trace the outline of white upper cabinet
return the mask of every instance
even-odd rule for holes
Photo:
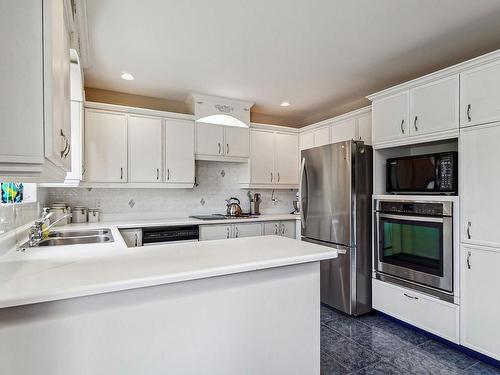
[[[372,144],[372,117],[371,112],[369,112],[359,117],[357,121],[358,121],[358,128],[357,139],[364,142],[365,144],[370,145]]]
[[[220,125],[209,124],[201,123],[196,123],[196,154],[200,156],[223,156],[224,150],[224,127]]]
[[[475,244],[500,247],[500,216],[497,211],[500,206],[500,195],[498,191],[500,184],[500,174],[496,172],[496,167],[500,158],[500,148],[498,142],[500,138],[500,124],[489,124],[470,128],[462,129],[459,142],[459,152],[460,160],[459,169],[461,209],[460,213],[461,221],[461,234],[463,242]]]
[[[45,30],[44,47],[45,60],[44,69],[44,85],[46,106],[50,108],[45,114],[45,121],[53,126],[45,126],[45,156],[55,164],[62,167],[66,171],[71,170],[71,147],[70,72],[70,42],[69,21],[66,16],[65,1],[61,0],[44,1],[44,24],[49,26]]]
[[[440,80],[434,81],[424,85],[419,86],[410,90],[410,135],[422,135],[441,131],[454,130],[458,130],[459,126],[459,78],[457,74]]]
[[[236,127],[202,123],[196,123],[196,159],[201,160],[229,161],[242,162],[248,161],[249,153],[249,149],[250,137],[248,128]]]
[[[84,177],[86,181],[95,182],[116,182],[121,183],[127,181],[127,114],[91,110],[87,109],[85,112],[85,172]]]
[[[128,148],[129,182],[162,182],[162,119],[160,118],[130,115],[128,119]]]
[[[251,156],[249,164],[250,164],[250,171],[251,183],[258,184],[272,184],[274,179],[274,160],[275,154],[274,147],[274,134],[272,131],[252,129],[250,131],[250,138]]]
[[[324,126],[313,131],[313,135],[314,147],[316,147],[329,144],[330,143],[330,127],[328,126]]]
[[[404,91],[379,100],[374,101],[372,107],[373,128],[372,129],[372,138],[373,143],[377,143],[398,140],[408,137],[410,133],[408,117],[409,97],[408,91]]]
[[[498,249],[470,247],[463,244],[461,254],[461,301],[460,319],[461,323],[461,344],[471,349],[496,359],[500,361],[500,294],[498,289],[500,284],[500,275],[498,268],[500,261],[500,253]]]
[[[334,143],[351,140],[356,140],[356,127],[357,121],[355,117],[348,119],[333,123],[331,129],[331,142],[329,143]]]
[[[500,60],[495,62],[472,69],[464,72],[460,74],[461,95],[460,99],[461,105],[460,125],[464,127],[498,121],[500,121]]]
[[[308,131],[304,132],[299,133],[299,146],[300,150],[303,150],[308,149],[314,147],[314,132],[312,131]]]
[[[165,159],[165,181],[173,183],[194,183],[195,166],[194,155],[194,122],[190,120],[174,119],[165,119],[165,150],[166,154]]]
[[[249,142],[250,144],[249,130],[248,128],[232,127],[227,126],[224,130],[224,142],[225,146],[224,153],[225,156],[234,157],[249,158]]]
[[[251,188],[273,188],[277,187],[290,188],[295,188],[298,184],[298,174],[299,144],[298,133],[291,131],[289,132],[285,131],[273,130],[279,127],[273,127],[273,129],[268,129],[261,126],[261,128],[250,128],[250,159],[240,179],[240,183],[242,187]]]
[[[293,185],[298,184],[298,138],[296,134],[276,132],[275,135],[275,145],[274,168],[275,170],[273,183],[280,185]]]
[[[71,146],[69,66],[70,30],[65,6],[69,6],[69,2],[61,0],[28,0],[24,1],[3,1],[0,5],[0,43],[2,47],[2,54],[0,68],[0,80],[2,87],[0,91],[0,109],[2,125],[2,133],[0,137],[0,179],[42,182],[52,182],[63,181],[71,163]]]

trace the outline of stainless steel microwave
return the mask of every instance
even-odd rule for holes
[[[443,193],[453,195],[457,194],[458,177],[457,152],[445,152],[440,153],[402,157],[387,159],[386,182],[386,189],[388,193],[421,193],[438,194]]]

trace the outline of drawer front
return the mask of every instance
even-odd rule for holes
[[[455,343],[459,342],[458,326],[459,322],[459,307],[453,304],[441,301],[415,291],[374,279],[372,281],[372,288],[373,308],[431,333],[446,339]]]

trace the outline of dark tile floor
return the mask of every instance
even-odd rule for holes
[[[500,370],[466,355],[428,337],[405,327],[376,314],[371,314],[355,318],[337,311],[321,305],[321,375],[342,374],[370,375],[375,374],[427,374],[431,375],[460,374],[500,374]]]

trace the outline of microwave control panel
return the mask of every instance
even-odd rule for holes
[[[454,180],[454,173],[453,169],[454,169],[453,157],[450,155],[448,156],[442,156],[439,161],[440,168],[440,173],[439,178],[440,180],[439,189],[445,191],[453,190]]]

